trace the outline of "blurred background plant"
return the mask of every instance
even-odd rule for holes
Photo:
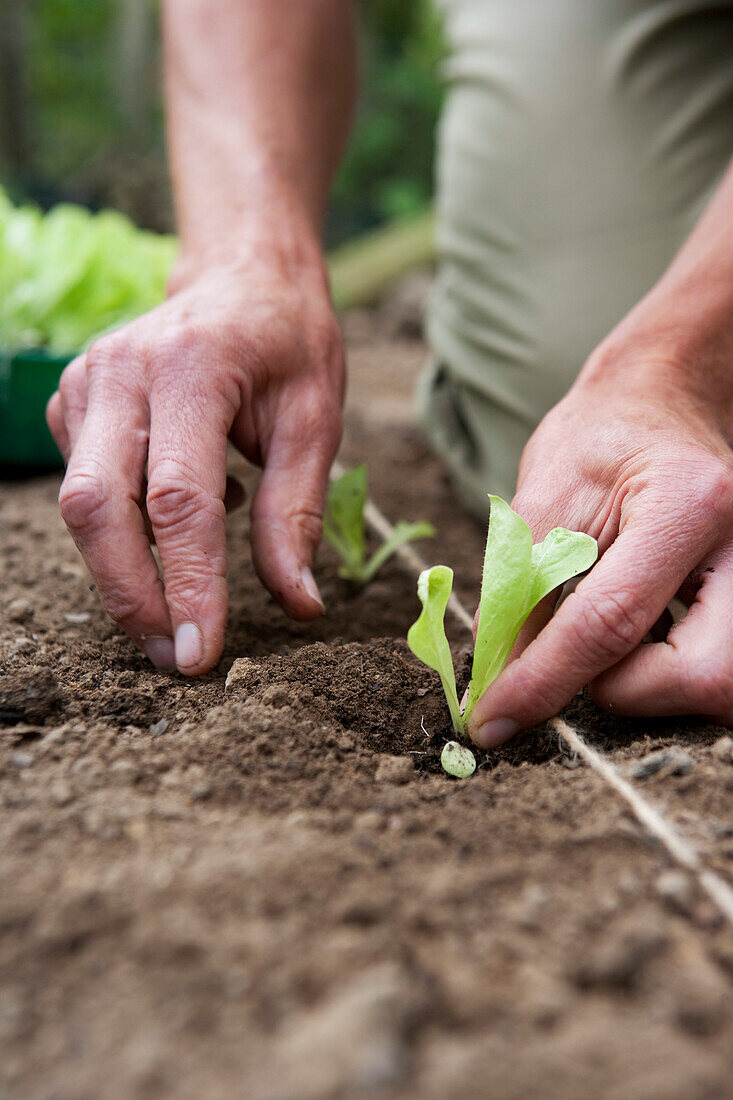
[[[131,216],[139,225],[164,232],[174,228],[163,144],[163,114],[160,92],[160,49],[156,0],[0,0],[0,180],[15,201],[32,199],[45,208],[59,201],[79,202],[93,209],[113,207]],[[327,232],[329,247],[382,223],[423,210],[431,197],[435,125],[441,102],[439,67],[444,48],[440,20],[430,0],[360,0],[362,27],[362,98],[352,140],[337,180]]]

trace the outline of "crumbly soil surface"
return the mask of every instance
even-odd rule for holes
[[[354,592],[337,577],[334,555],[323,548],[316,571],[329,610],[307,627],[288,621],[256,581],[248,552],[246,508],[230,519],[231,613],[226,649],[217,670],[197,681],[157,673],[105,617],[92,583],[57,514],[58,476],[0,485],[0,1097],[16,1100],[132,1100],[161,1097],[201,1100],[409,1100],[527,1100],[708,1100],[733,1096],[733,933],[691,878],[668,861],[614,794],[543,727],[482,760],[474,778],[460,783],[441,774],[438,754],[449,732],[438,680],[412,657],[403,639],[418,610],[414,580],[392,561],[366,591]],[[455,568],[459,595],[472,607],[478,590],[484,532],[462,509],[411,421],[410,390],[424,351],[417,341],[389,339],[363,315],[349,321],[352,373],[343,460],[369,462],[372,496],[393,520],[427,518],[440,534],[420,552]],[[733,882],[733,761],[720,729],[697,721],[619,721],[579,698],[567,714],[698,847],[708,865]],[[451,623],[457,661],[467,669],[466,637]]]

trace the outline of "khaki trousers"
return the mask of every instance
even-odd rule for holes
[[[733,154],[733,3],[686,0],[443,0],[451,53],[446,65],[448,94],[439,134],[438,175],[439,271],[426,325],[433,358],[420,383],[419,402],[424,427],[470,509],[485,517],[489,491],[511,498],[523,446],[543,416],[569,389],[590,352],[659,277],[691,229]]]

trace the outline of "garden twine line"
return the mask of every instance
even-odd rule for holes
[[[567,744],[609,786],[627,803],[639,823],[661,844],[673,861],[695,876],[701,888],[731,925],[733,925],[733,888],[715,872],[706,866],[693,844],[625,779],[607,757],[589,745],[577,730],[560,717],[550,719],[550,725]],[[390,539],[395,528],[369,498],[365,506],[364,514],[367,525],[384,540]],[[410,571],[417,575],[429,567],[423,558],[409,545],[403,544],[394,553]],[[452,592],[447,607],[466,630],[472,634],[473,618],[456,595]],[[341,476],[345,469],[338,463],[333,463],[333,477]]]

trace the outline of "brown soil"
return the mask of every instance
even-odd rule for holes
[[[462,784],[440,774],[437,757],[448,727],[436,677],[415,661],[402,640],[417,611],[414,583],[392,562],[368,590],[356,594],[337,578],[333,555],[323,549],[317,570],[329,613],[308,627],[287,621],[257,583],[249,560],[245,511],[231,518],[231,622],[226,651],[217,670],[197,683],[156,673],[105,618],[90,580],[56,514],[57,477],[0,487],[3,622],[0,637],[0,1097],[84,1100],[160,1097],[265,1100],[339,1100],[343,1098],[691,1100],[733,1097],[733,937],[710,904],[647,837],[617,799],[544,728],[481,760],[477,775]],[[469,604],[475,599],[484,531],[460,509],[409,418],[409,391],[423,348],[376,339],[362,317],[351,327],[353,380],[343,459],[368,461],[374,497],[392,518],[430,518],[440,533],[422,552],[456,568],[458,591]],[[696,841],[709,863],[731,880],[733,763],[716,741],[724,731],[697,722],[616,722],[580,698],[569,714],[628,773],[653,749],[671,750],[662,767],[635,781]],[[242,662],[225,690],[226,674],[238,656]]]

